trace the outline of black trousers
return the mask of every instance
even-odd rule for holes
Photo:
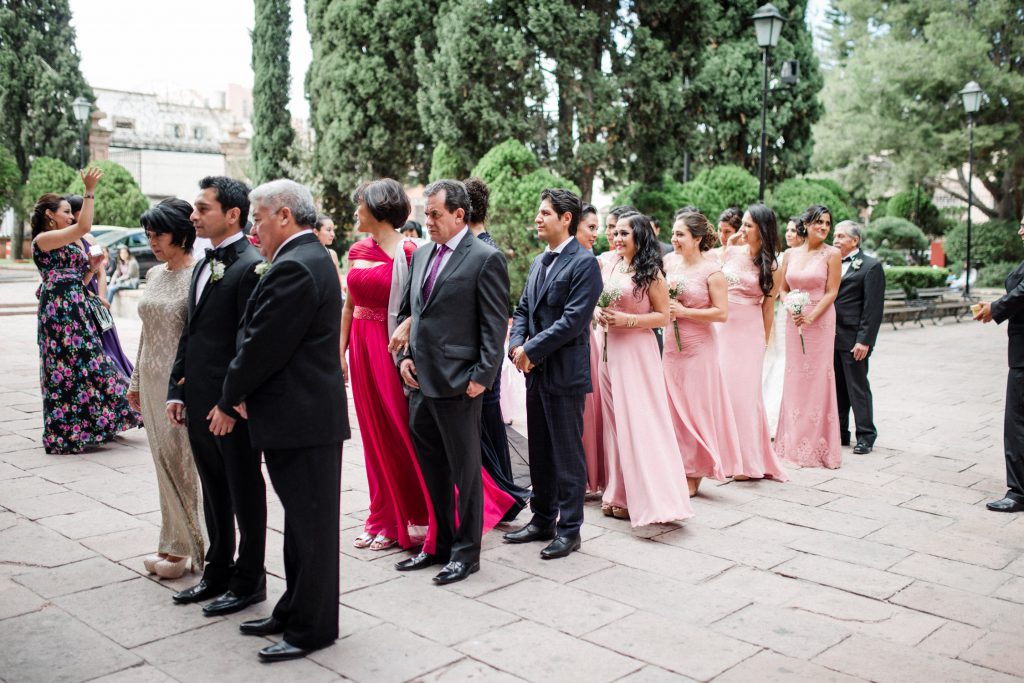
[[[869,358],[859,361],[854,360],[851,352],[836,350],[834,354],[834,369],[839,417],[840,436],[845,440],[849,438],[850,431],[849,420],[851,409],[853,413],[856,427],[856,442],[862,442],[872,446],[878,436],[873,420],[873,399],[868,378]]]
[[[470,564],[479,561],[483,522],[483,491],[481,469],[481,438],[480,434],[482,397],[470,398],[464,395],[451,398],[429,398],[414,390],[410,395],[410,429],[418,461],[434,508],[437,526],[436,555],[442,559]],[[456,527],[456,505],[459,523]]]
[[[338,638],[339,598],[339,519],[341,460],[342,443],[299,449],[269,450],[265,453],[268,473],[284,509],[284,558],[286,590],[273,610],[273,616],[285,624],[284,640],[297,647],[313,649],[328,645]]]
[[[227,584],[227,589],[239,595],[247,595],[265,586],[266,506],[266,487],[261,468],[261,453],[251,446],[247,423],[238,419],[232,432],[222,437],[214,436],[209,430],[209,422],[206,418],[188,421],[189,439],[202,487],[205,519],[209,540],[204,578],[207,582]],[[237,560],[235,530],[236,520],[238,529]]]
[[[584,502],[587,485],[586,461],[582,441],[585,394],[566,396],[552,394],[539,388],[531,387],[527,392],[527,417],[530,473],[533,490],[531,505],[534,522],[545,527],[557,524],[557,535],[570,535],[578,533],[583,521]]]
[[[1024,502],[1024,368],[1010,367],[1008,375],[1004,421],[1004,445],[1008,492],[1006,496]]]

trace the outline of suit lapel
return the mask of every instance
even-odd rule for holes
[[[429,306],[431,302],[437,298],[437,292],[449,278],[459,267],[472,247],[471,241],[476,239],[471,233],[467,231],[455,250],[449,258],[449,260],[438,274],[433,286],[430,297],[427,301],[423,303],[423,308]]]
[[[430,249],[422,249],[419,259],[414,256],[410,276],[410,292],[411,300],[410,304],[411,310],[422,309],[422,289],[428,264],[431,260],[430,256],[436,250],[436,245],[431,245]]]
[[[204,265],[204,262],[200,262],[193,270],[189,291],[188,304],[188,317],[190,324],[197,308],[196,295],[196,290],[200,274]]]
[[[538,293],[538,301],[544,296],[551,283],[562,269],[566,267],[568,263],[575,255],[580,248],[579,243],[574,240],[567,245],[555,260],[551,267],[550,271],[547,275],[543,285]],[[539,266],[543,269],[543,261]]]
[[[221,279],[226,276],[228,270],[238,259],[248,246],[248,238],[244,236],[235,242],[228,246],[227,254],[223,262],[225,267],[225,272]],[[212,264],[211,271],[199,300],[195,305],[192,315],[196,315],[209,298],[213,287],[218,283],[213,280]]]

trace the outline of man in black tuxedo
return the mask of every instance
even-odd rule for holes
[[[836,318],[834,369],[838,402],[840,433],[842,445],[850,445],[849,415],[852,406],[856,428],[855,454],[866,454],[872,451],[877,434],[873,419],[872,395],[868,377],[868,359],[873,350],[881,322],[884,303],[885,277],[881,263],[860,250],[861,228],[855,221],[842,221],[835,227],[834,244],[840,250],[842,257],[842,275],[839,291],[835,302]]]
[[[415,250],[398,321],[412,317],[409,345],[398,359],[402,379],[410,389],[410,427],[414,445],[437,520],[436,554],[421,553],[395,565],[399,571],[417,570],[441,563],[446,565],[433,579],[437,585],[463,580],[478,570],[483,518],[480,431],[483,389],[492,385],[498,369],[507,329],[509,281],[504,255],[474,237],[466,224],[471,208],[468,192],[462,182],[444,179],[426,186],[426,228],[433,242]]]
[[[541,540],[552,540],[541,552],[542,559],[563,558],[579,548],[587,479],[586,463],[582,439],[584,402],[593,385],[590,369],[590,325],[592,313],[604,285],[597,260],[575,238],[582,208],[579,198],[565,189],[544,189],[535,221],[539,237],[548,247],[534,259],[525,289],[514,314],[508,354],[518,369],[527,373],[527,413],[530,470],[534,494],[530,505],[534,516],[526,526],[503,537],[511,544]]]
[[[265,571],[266,497],[259,450],[251,445],[247,428],[216,434],[211,431],[211,420],[229,363],[235,357],[240,323],[249,297],[259,280],[253,269],[262,259],[243,233],[249,211],[248,186],[234,179],[218,176],[202,179],[192,218],[198,237],[209,238],[215,248],[207,251],[207,258],[195,266],[189,293],[187,322],[182,331],[170,377],[167,410],[169,418],[176,425],[187,424],[189,439],[202,486],[205,520],[210,541],[203,576],[198,584],[173,596],[175,603],[190,603],[218,597],[202,609],[205,615],[214,616],[236,612],[251,604],[265,600]],[[236,520],[239,532],[237,560],[235,538]],[[229,411],[231,420],[241,419],[237,413]]]
[[[1009,368],[1004,416],[1004,448],[1008,490],[1004,498],[987,503],[988,510],[1000,512],[1024,512],[1024,263],[1020,263],[1005,280],[1006,295],[993,302],[977,305],[974,318],[986,323],[994,319],[998,324],[1008,320],[1008,362]],[[1019,225],[1018,235],[1024,240],[1024,218]]]
[[[350,436],[340,355],[341,291],[336,268],[313,231],[318,216],[309,189],[290,180],[275,180],[255,188],[250,195],[254,210],[254,228],[261,242],[260,251],[271,260],[246,307],[239,352],[229,366],[213,420],[213,429],[232,429],[231,410],[248,416],[248,428],[253,444],[264,452],[268,472],[285,512],[284,555],[286,590],[268,618],[242,623],[241,633],[255,635],[284,634],[282,641],[259,650],[262,661],[291,659],[331,644],[338,637],[340,472],[342,442]]]

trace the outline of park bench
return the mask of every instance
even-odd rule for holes
[[[908,321],[916,322],[922,327],[921,316],[925,311],[925,307],[917,301],[909,301],[904,288],[886,289],[884,296],[883,322],[889,322],[895,331],[897,322],[904,324]]]
[[[936,287],[932,288],[918,288],[916,303],[924,309],[922,316],[930,318],[936,326],[940,318],[947,316],[953,316],[958,323],[961,317],[970,313],[970,306],[972,302],[956,293],[952,293],[944,287]]]

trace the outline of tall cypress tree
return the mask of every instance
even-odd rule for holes
[[[93,102],[95,97],[79,70],[80,57],[75,46],[75,33],[70,23],[71,13],[67,0],[1,0],[0,5],[0,143],[9,149],[15,160],[23,181],[27,179],[32,160],[37,155],[58,158],[74,166],[79,162],[79,124],[74,118],[71,103],[80,95]],[[23,223],[17,220],[14,235],[14,253],[20,253],[23,236]]]
[[[290,27],[290,0],[255,0],[255,25],[252,35],[252,65],[254,76],[251,154],[251,180],[257,184],[286,175],[284,167],[290,159],[290,150],[295,137],[288,108],[290,84],[289,49],[291,32]]]

